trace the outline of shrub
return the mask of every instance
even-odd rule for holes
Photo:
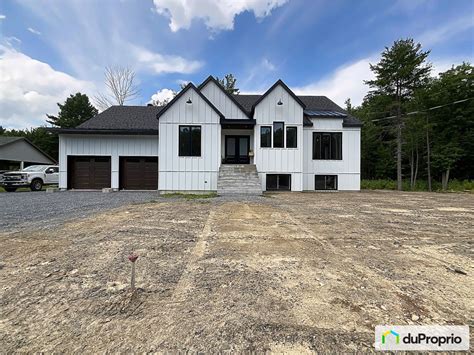
[[[373,180],[361,180],[361,189],[367,189],[372,190],[376,189],[395,190],[397,189],[397,183],[395,180],[387,179],[375,179]],[[471,192],[474,191],[474,181],[466,180],[458,180],[454,179],[449,181],[448,187],[448,191],[467,191]],[[428,191],[428,184],[426,180],[418,180],[413,190],[411,188],[409,179],[402,182],[402,187],[404,191]],[[437,181],[432,181],[432,191],[436,191],[441,192],[442,188],[441,183]]]

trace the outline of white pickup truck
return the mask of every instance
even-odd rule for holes
[[[34,165],[27,167],[20,171],[12,171],[4,173],[0,181],[0,185],[8,192],[13,192],[20,187],[29,187],[33,191],[40,191],[44,185],[57,185],[59,180],[59,167],[55,165]]]

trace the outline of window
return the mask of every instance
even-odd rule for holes
[[[179,126],[179,156],[201,156],[201,126]]]
[[[315,190],[337,190],[337,175],[315,175]]]
[[[313,159],[324,160],[342,160],[342,133],[333,133],[313,132]]]
[[[297,127],[287,127],[286,130],[286,148],[297,148]]]
[[[271,137],[272,127],[270,126],[262,126],[261,129],[261,146],[262,148],[271,147]]]
[[[266,177],[266,189],[267,191],[278,190],[283,190],[290,191],[291,189],[291,175],[289,174],[267,174]]]
[[[283,148],[284,146],[284,123],[282,122],[274,122],[273,125],[273,147],[276,148]]]

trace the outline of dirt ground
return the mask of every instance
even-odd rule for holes
[[[473,324],[474,265],[473,261],[474,195],[382,192],[340,193],[298,193],[276,194],[253,201],[235,201],[218,198],[205,200],[159,199],[153,203],[130,205],[66,223],[58,228],[38,231],[25,230],[0,233],[0,348],[2,352],[21,351],[35,352],[174,351],[182,350],[223,352],[244,350],[302,353],[316,351],[340,352],[373,350],[374,326],[381,324]],[[137,264],[137,292],[129,291],[130,263],[126,258],[132,250],[140,255]]]

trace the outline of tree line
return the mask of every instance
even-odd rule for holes
[[[470,63],[462,63],[436,76],[432,76],[432,67],[428,60],[431,51],[423,51],[421,44],[415,42],[411,39],[402,39],[394,42],[390,48],[385,48],[378,63],[370,66],[376,79],[366,81],[370,90],[359,107],[351,107],[349,99],[346,109],[353,115],[361,119],[364,124],[361,135],[361,173],[363,179],[397,179],[397,189],[402,190],[404,180],[409,182],[409,188],[415,189],[419,180],[423,178],[427,183],[427,189],[431,191],[433,180],[441,181],[442,188],[446,189],[450,178],[472,180],[474,168],[474,69]]]

